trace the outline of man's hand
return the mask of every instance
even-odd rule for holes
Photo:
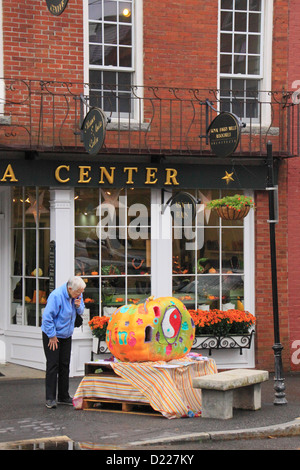
[[[81,296],[80,296],[76,298],[75,297],[74,303],[76,308],[79,308],[81,303]]]
[[[53,351],[57,349],[58,349],[58,342],[59,342],[57,337],[55,336],[56,337],[49,338],[48,348],[49,346],[50,350],[54,350]]]

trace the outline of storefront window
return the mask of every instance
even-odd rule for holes
[[[78,188],[75,192],[75,274],[83,277],[87,285],[84,298],[86,307],[90,309],[90,317],[97,315],[108,315],[119,306],[128,303],[139,303],[145,300],[151,293],[151,271],[150,200],[150,190],[144,189],[99,189],[93,189],[88,191]]]
[[[32,187],[18,187],[12,189],[12,251],[11,284],[12,299],[11,318],[11,324],[34,326],[40,326],[43,309],[49,294],[49,257],[50,235],[50,218],[49,195],[48,189]]]
[[[190,223],[186,222],[189,218],[182,218],[181,222],[174,218],[173,225],[173,295],[182,300],[188,308],[215,309],[241,308],[244,300],[244,258],[243,249],[244,232],[243,221],[225,221],[218,217],[215,212],[205,209],[205,203],[209,200],[236,193],[224,190],[221,194],[218,190],[210,191],[192,190],[187,192],[191,194],[198,203],[195,219],[190,218]]]

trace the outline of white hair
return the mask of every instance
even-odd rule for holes
[[[75,291],[79,289],[85,289],[86,285],[86,284],[81,277],[77,276],[76,276],[69,278],[69,279],[67,283],[67,287],[73,289],[71,290]]]

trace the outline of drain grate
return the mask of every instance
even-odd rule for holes
[[[73,441],[66,436],[58,436],[56,437],[24,440],[0,443],[0,450],[76,450],[76,446],[75,446]]]

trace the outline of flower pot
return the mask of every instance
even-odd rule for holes
[[[105,340],[100,340],[99,338],[93,337],[92,342],[92,352],[95,354],[108,353],[109,351]]]
[[[215,209],[220,217],[225,220],[240,220],[247,216],[250,210],[250,205],[246,205],[244,206],[239,210],[223,205],[225,206],[216,207]]]

